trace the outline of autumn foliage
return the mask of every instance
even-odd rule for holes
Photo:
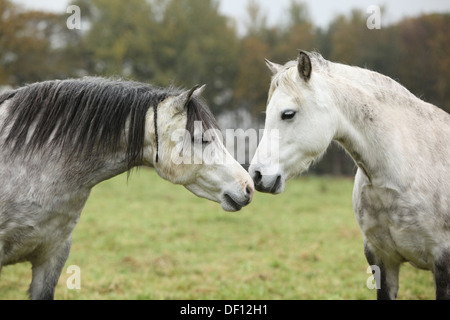
[[[281,21],[276,25],[268,25],[266,14],[255,0],[248,0],[244,28],[239,28],[239,23],[219,12],[219,0],[76,0],[71,3],[80,7],[82,24],[79,30],[67,28],[66,22],[71,13],[52,13],[26,10],[8,0],[0,0],[0,86],[16,87],[27,83],[49,79],[75,77],[87,75],[118,76],[163,86],[172,84],[187,87],[197,84],[207,84],[206,96],[214,113],[243,108],[259,119],[266,106],[270,74],[264,64],[264,57],[281,64],[296,57],[298,49],[319,51],[326,59],[369,68],[392,77],[421,98],[449,112],[450,108],[450,14],[429,14],[407,19],[369,31],[366,24],[368,17],[366,12],[355,10],[345,15],[336,16],[326,29],[317,27],[309,15],[307,5],[299,0],[292,0]],[[389,13],[389,6],[381,10]]]

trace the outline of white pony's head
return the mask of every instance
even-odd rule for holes
[[[283,192],[287,180],[296,176],[309,168],[312,163],[323,155],[333,138],[336,131],[337,118],[332,105],[332,100],[322,87],[320,75],[313,68],[327,62],[321,57],[301,51],[297,61],[292,61],[283,66],[271,62],[266,60],[267,65],[273,73],[273,77],[269,93],[264,135],[259,145],[249,170],[258,191],[276,194]]]
[[[148,132],[156,132],[156,134],[147,136],[147,145],[154,147],[146,149],[152,151],[147,156],[148,162],[152,164],[161,177],[173,183],[182,185],[197,196],[220,203],[223,209],[227,211],[237,211],[251,202],[253,196],[254,186],[253,182],[247,171],[234,159],[223,144],[222,137],[214,117],[200,96],[204,88],[198,86],[189,90],[169,96],[157,106],[157,110],[148,112],[147,116]]]

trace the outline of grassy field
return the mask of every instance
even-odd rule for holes
[[[132,174],[128,182],[125,174],[104,183],[94,189],[74,233],[71,253],[56,290],[56,299],[223,299],[240,300],[279,299],[288,300],[321,299],[375,299],[375,292],[368,289],[366,283],[369,276],[366,272],[368,265],[364,257],[362,236],[352,212],[351,199],[353,180],[347,179],[305,177],[290,182],[285,194],[277,196],[256,194],[252,204],[238,213],[223,213],[220,205],[198,198],[183,188],[164,181],[152,170],[143,169]],[[434,299],[434,289],[431,272],[417,270],[407,264],[401,268],[399,299]],[[3,268],[0,286],[0,299],[27,299],[26,291],[31,280],[30,264],[20,264]],[[81,273],[81,290],[69,290],[66,284],[70,276],[66,268],[71,265],[79,266]]]

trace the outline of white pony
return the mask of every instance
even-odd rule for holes
[[[398,290],[399,266],[404,262],[409,262],[418,268],[430,270],[434,273],[437,299],[450,299],[450,116],[442,110],[419,99],[402,86],[388,77],[368,70],[330,62],[317,53],[300,52],[298,60],[289,62],[284,66],[266,61],[273,74],[268,101],[265,132],[249,170],[258,191],[276,194],[283,192],[287,180],[296,176],[309,168],[311,164],[322,156],[332,140],[336,141],[351,155],[358,167],[355,181],[353,199],[355,215],[364,236],[366,257],[370,265],[379,266],[381,273],[377,286],[377,299],[396,299]],[[278,153],[267,154],[269,146],[279,145]]]

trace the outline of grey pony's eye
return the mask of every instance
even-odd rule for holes
[[[287,110],[282,113],[281,118],[283,120],[290,120],[294,118],[297,113],[295,110]]]

